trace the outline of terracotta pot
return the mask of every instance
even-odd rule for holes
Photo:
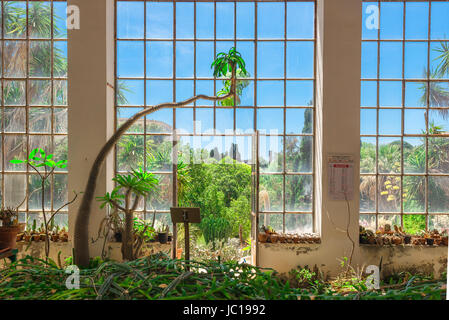
[[[41,233],[40,235],[40,239],[41,241],[45,241],[46,239],[46,234],[45,233]]]
[[[442,237],[442,245],[448,246],[448,237],[446,236],[444,237]]]
[[[271,234],[270,237],[271,242],[273,243],[277,243],[279,240],[279,236],[276,234]]]
[[[35,241],[36,242],[40,241],[40,234],[33,234],[32,237],[32,241]]]
[[[426,238],[426,244],[430,246],[434,245],[434,239],[432,238]]]
[[[368,239],[368,243],[372,245],[376,244],[376,238],[373,236],[369,236]]]
[[[300,243],[300,239],[301,240],[299,236],[297,235],[296,234],[293,238],[293,242],[296,243]]]
[[[16,237],[16,242],[18,242],[22,241],[23,237],[24,237],[24,233],[22,232],[20,233],[18,233]]]
[[[266,243],[268,239],[269,235],[266,233],[259,233],[258,236],[258,241],[261,243]]]
[[[176,257],[177,259],[181,259],[182,257],[183,250],[182,248],[178,248],[177,250]]]
[[[0,249],[7,248],[16,248],[16,245],[17,235],[20,231],[20,226],[16,226],[8,227],[1,226],[0,229]]]
[[[51,241],[56,242],[59,240],[59,235],[51,235]]]
[[[27,242],[30,242],[31,240],[31,235],[27,234],[25,236],[24,234],[23,240]]]

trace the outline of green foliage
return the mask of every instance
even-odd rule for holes
[[[28,256],[0,270],[0,299],[7,300],[17,299],[24,300],[116,300],[120,299],[149,300],[207,300],[329,300],[444,300],[446,279],[425,280],[416,276],[409,277],[405,283],[392,289],[353,291],[335,290],[330,283],[321,282],[318,286],[314,283],[315,275],[307,271],[297,270],[298,279],[306,285],[299,288],[292,287],[288,281],[282,280],[277,273],[269,269],[263,269],[244,264],[233,262],[220,263],[212,261],[204,262],[189,261],[192,272],[186,272],[186,261],[169,259],[167,255],[158,254],[145,258],[123,263],[107,261],[97,258],[91,261],[89,268],[80,270],[80,289],[66,289],[65,284],[68,274],[53,262],[48,262]],[[397,280],[402,283],[403,277]],[[200,273],[200,269],[205,271]]]
[[[240,53],[236,49],[235,47],[232,47],[227,54],[222,52],[217,54],[217,58],[214,61],[211,66],[213,69],[213,75],[217,78],[221,77],[225,77],[232,71],[234,67],[241,69],[242,74],[247,74],[246,67],[245,63]]]
[[[211,215],[202,219],[200,226],[206,243],[210,243],[214,244],[218,242],[223,242],[227,240],[231,235],[232,230],[230,221],[225,217],[215,216]]]
[[[31,151],[29,155],[27,160],[14,159],[9,161],[13,164],[26,164],[30,165],[34,169],[36,168],[47,167],[52,169],[57,168],[67,168],[67,160],[63,160],[55,161],[53,160],[54,154],[49,154],[47,155],[43,149],[37,148]]]

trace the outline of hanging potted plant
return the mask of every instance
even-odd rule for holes
[[[0,210],[0,220],[2,221],[2,225],[0,228],[0,249],[7,248],[15,248],[16,246],[17,234],[24,231],[24,224],[18,224],[18,212],[8,208]]]

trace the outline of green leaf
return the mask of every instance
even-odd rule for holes
[[[9,161],[11,162],[9,163],[16,164],[22,164],[28,162],[24,160],[14,159]]]

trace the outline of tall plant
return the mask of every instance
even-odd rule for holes
[[[159,182],[153,175],[154,174],[144,171],[141,167],[127,175],[119,175],[112,180],[118,185],[111,193],[107,193],[102,197],[97,197],[97,200],[102,201],[101,208],[103,208],[107,205],[114,209],[118,210],[124,214],[124,231],[122,239],[122,251],[123,259],[128,260],[136,260],[138,252],[134,251],[134,234],[133,230],[134,220],[134,213],[142,199],[142,198],[151,196]]]
[[[225,78],[229,71],[231,74],[231,87],[229,93],[220,97],[203,95],[198,95],[178,103],[162,103],[143,110],[137,113],[123,124],[112,136],[101,149],[96,158],[91,168],[84,194],[78,212],[75,225],[75,240],[74,244],[76,265],[87,266],[89,262],[89,252],[88,227],[91,211],[92,203],[95,191],[97,179],[100,171],[100,168],[106,157],[116,144],[120,138],[136,121],[147,115],[164,108],[174,108],[190,104],[200,99],[212,101],[221,101],[233,97],[236,93],[236,80],[237,70],[240,69],[246,74],[245,63],[241,55],[235,48],[231,48],[228,53],[219,53],[211,66],[214,71],[213,73],[214,77],[221,77]]]
[[[54,154],[46,154],[43,149],[36,148],[32,150],[26,160],[14,159],[10,161],[13,164],[21,165],[25,164],[37,173],[41,181],[41,206],[44,223],[44,231],[46,236],[45,243],[45,254],[47,258],[49,257],[50,245],[50,237],[49,233],[52,229],[50,227],[56,215],[64,208],[75,201],[77,197],[76,193],[72,200],[62,205],[48,216],[45,207],[45,191],[47,182],[49,178],[57,168],[62,169],[67,167],[67,160],[61,160],[57,161],[53,160]]]

